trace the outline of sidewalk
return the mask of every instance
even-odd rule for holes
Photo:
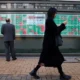
[[[9,62],[6,62],[5,59],[5,57],[0,57],[0,80],[36,80],[34,79],[33,78],[29,76],[29,72],[35,67],[38,61],[39,57],[17,57],[19,58],[15,61],[10,60],[12,61]],[[63,63],[63,68],[65,73],[71,75],[72,77],[72,79],[70,80],[80,80],[80,63],[76,61],[75,63],[70,63],[72,62],[68,63],[68,62]],[[59,74],[56,68],[49,67],[51,68],[47,67],[41,67],[38,72],[38,73],[41,78],[41,80],[59,80]],[[68,57],[67,59],[69,59]]]

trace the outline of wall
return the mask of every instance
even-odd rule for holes
[[[44,38],[36,37],[29,37],[22,39],[17,37],[15,41],[15,48],[17,53],[22,53],[20,54],[26,53],[30,53],[28,54],[32,53],[35,54],[33,53],[37,53],[37,54],[41,52],[42,45],[43,39]],[[66,54],[70,53],[69,54],[75,53],[73,54],[75,55],[80,52],[80,38],[78,37],[63,37],[63,41],[64,41],[62,48],[61,46],[60,49],[63,53],[63,54],[68,53]],[[3,42],[4,44],[3,38],[0,38],[0,52],[3,53],[4,51],[4,45]]]

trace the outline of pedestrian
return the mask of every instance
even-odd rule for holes
[[[3,24],[1,28],[1,33],[3,34],[4,40],[5,49],[6,57],[6,61],[10,61],[10,53],[8,52],[11,52],[12,60],[16,60],[17,59],[15,54],[14,47],[15,33],[15,26],[14,25],[10,23],[10,19],[6,19],[6,24]]]
[[[57,9],[55,8],[50,8],[47,13],[47,18],[45,24],[45,30],[43,42],[42,50],[38,64],[30,73],[30,75],[34,77],[35,79],[39,79],[40,78],[37,74],[38,69],[42,66],[49,67],[56,67],[58,70],[60,74],[60,80],[64,80],[67,79],[67,80],[71,79],[71,76],[67,75],[63,72],[62,65],[61,67],[62,64],[65,60],[59,49],[59,46],[56,46],[56,39],[55,41],[56,36],[61,34],[61,33],[66,27],[65,26],[67,23],[67,21],[64,21],[59,27],[55,24],[54,19],[56,17]]]

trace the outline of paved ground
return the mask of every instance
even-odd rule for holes
[[[16,61],[12,61],[12,59],[10,62],[6,62],[4,57],[0,57],[0,80],[36,80],[34,79],[33,78],[29,76],[29,72],[35,67],[37,63],[39,58],[37,57],[19,57]],[[80,63],[77,61],[75,61],[76,59],[75,57],[75,60],[72,58],[67,58],[68,62],[66,64],[66,61],[63,65],[63,68],[65,73],[68,74],[72,76],[72,79],[70,80],[80,80]],[[59,80],[59,74],[56,68],[50,68],[48,67],[44,68],[46,67],[41,67],[38,72],[39,76],[40,74],[41,80]],[[71,61],[75,62],[76,63],[71,63]],[[68,63],[69,61],[70,59],[70,63]],[[80,59],[79,56],[78,59]]]

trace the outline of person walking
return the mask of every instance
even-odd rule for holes
[[[42,66],[49,67],[56,67],[58,70],[60,74],[60,80],[66,80],[64,79],[68,80],[71,79],[71,76],[67,75],[63,72],[62,65],[62,64],[65,60],[59,49],[59,46],[56,46],[56,39],[55,41],[56,36],[61,34],[61,33],[66,27],[65,26],[67,23],[67,21],[65,21],[59,26],[56,25],[54,21],[55,16],[56,18],[57,9],[55,8],[50,8],[47,13],[47,18],[45,24],[45,30],[43,42],[42,50],[38,64],[29,74],[35,78],[35,79],[39,79],[40,78],[37,74],[38,69]]]
[[[15,26],[12,24],[10,24],[10,19],[6,19],[6,24],[3,24],[1,28],[1,34],[3,34],[4,38],[5,51],[6,55],[6,61],[10,61],[10,53],[9,52],[11,52],[12,60],[16,60],[17,59],[16,56],[14,49],[14,45],[15,35]],[[9,51],[9,50],[10,50],[11,51]]]

